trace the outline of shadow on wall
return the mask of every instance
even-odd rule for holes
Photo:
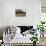
[[[0,27],[0,40],[3,40],[3,37],[4,27]]]

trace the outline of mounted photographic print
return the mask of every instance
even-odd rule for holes
[[[19,17],[25,17],[26,16],[26,12],[20,9],[16,9],[15,13],[16,11],[16,16]]]

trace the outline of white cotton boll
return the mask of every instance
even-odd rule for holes
[[[37,33],[40,37],[40,30],[37,30]]]
[[[34,34],[35,36],[36,34],[39,39],[40,37],[40,30],[36,30]]]
[[[37,29],[37,26],[33,26],[33,29]]]
[[[30,30],[28,30],[27,29],[26,34],[30,34]]]
[[[37,35],[39,41],[40,39],[40,30],[37,30],[38,37]]]

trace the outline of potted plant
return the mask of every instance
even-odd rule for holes
[[[43,38],[44,36],[44,29],[45,25],[44,27],[45,22],[42,21],[41,20],[39,25],[37,25],[37,29],[40,30],[40,31],[42,35]]]
[[[33,36],[31,40],[32,42],[33,40],[33,46],[36,46],[36,44],[38,40],[37,36]]]

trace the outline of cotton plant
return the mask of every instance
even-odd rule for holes
[[[37,29],[43,32],[44,32],[45,22],[44,21],[40,21],[40,23],[41,24],[37,25]]]
[[[31,40],[32,42],[33,40],[33,45],[37,45],[36,44],[38,40],[37,36],[34,35]]]
[[[41,36],[44,37],[45,28],[46,26],[45,25],[45,21],[40,21],[40,23],[41,24],[37,25],[37,29],[40,30],[40,38]]]
[[[32,41],[38,41],[37,35],[36,37],[34,34],[31,40]]]

